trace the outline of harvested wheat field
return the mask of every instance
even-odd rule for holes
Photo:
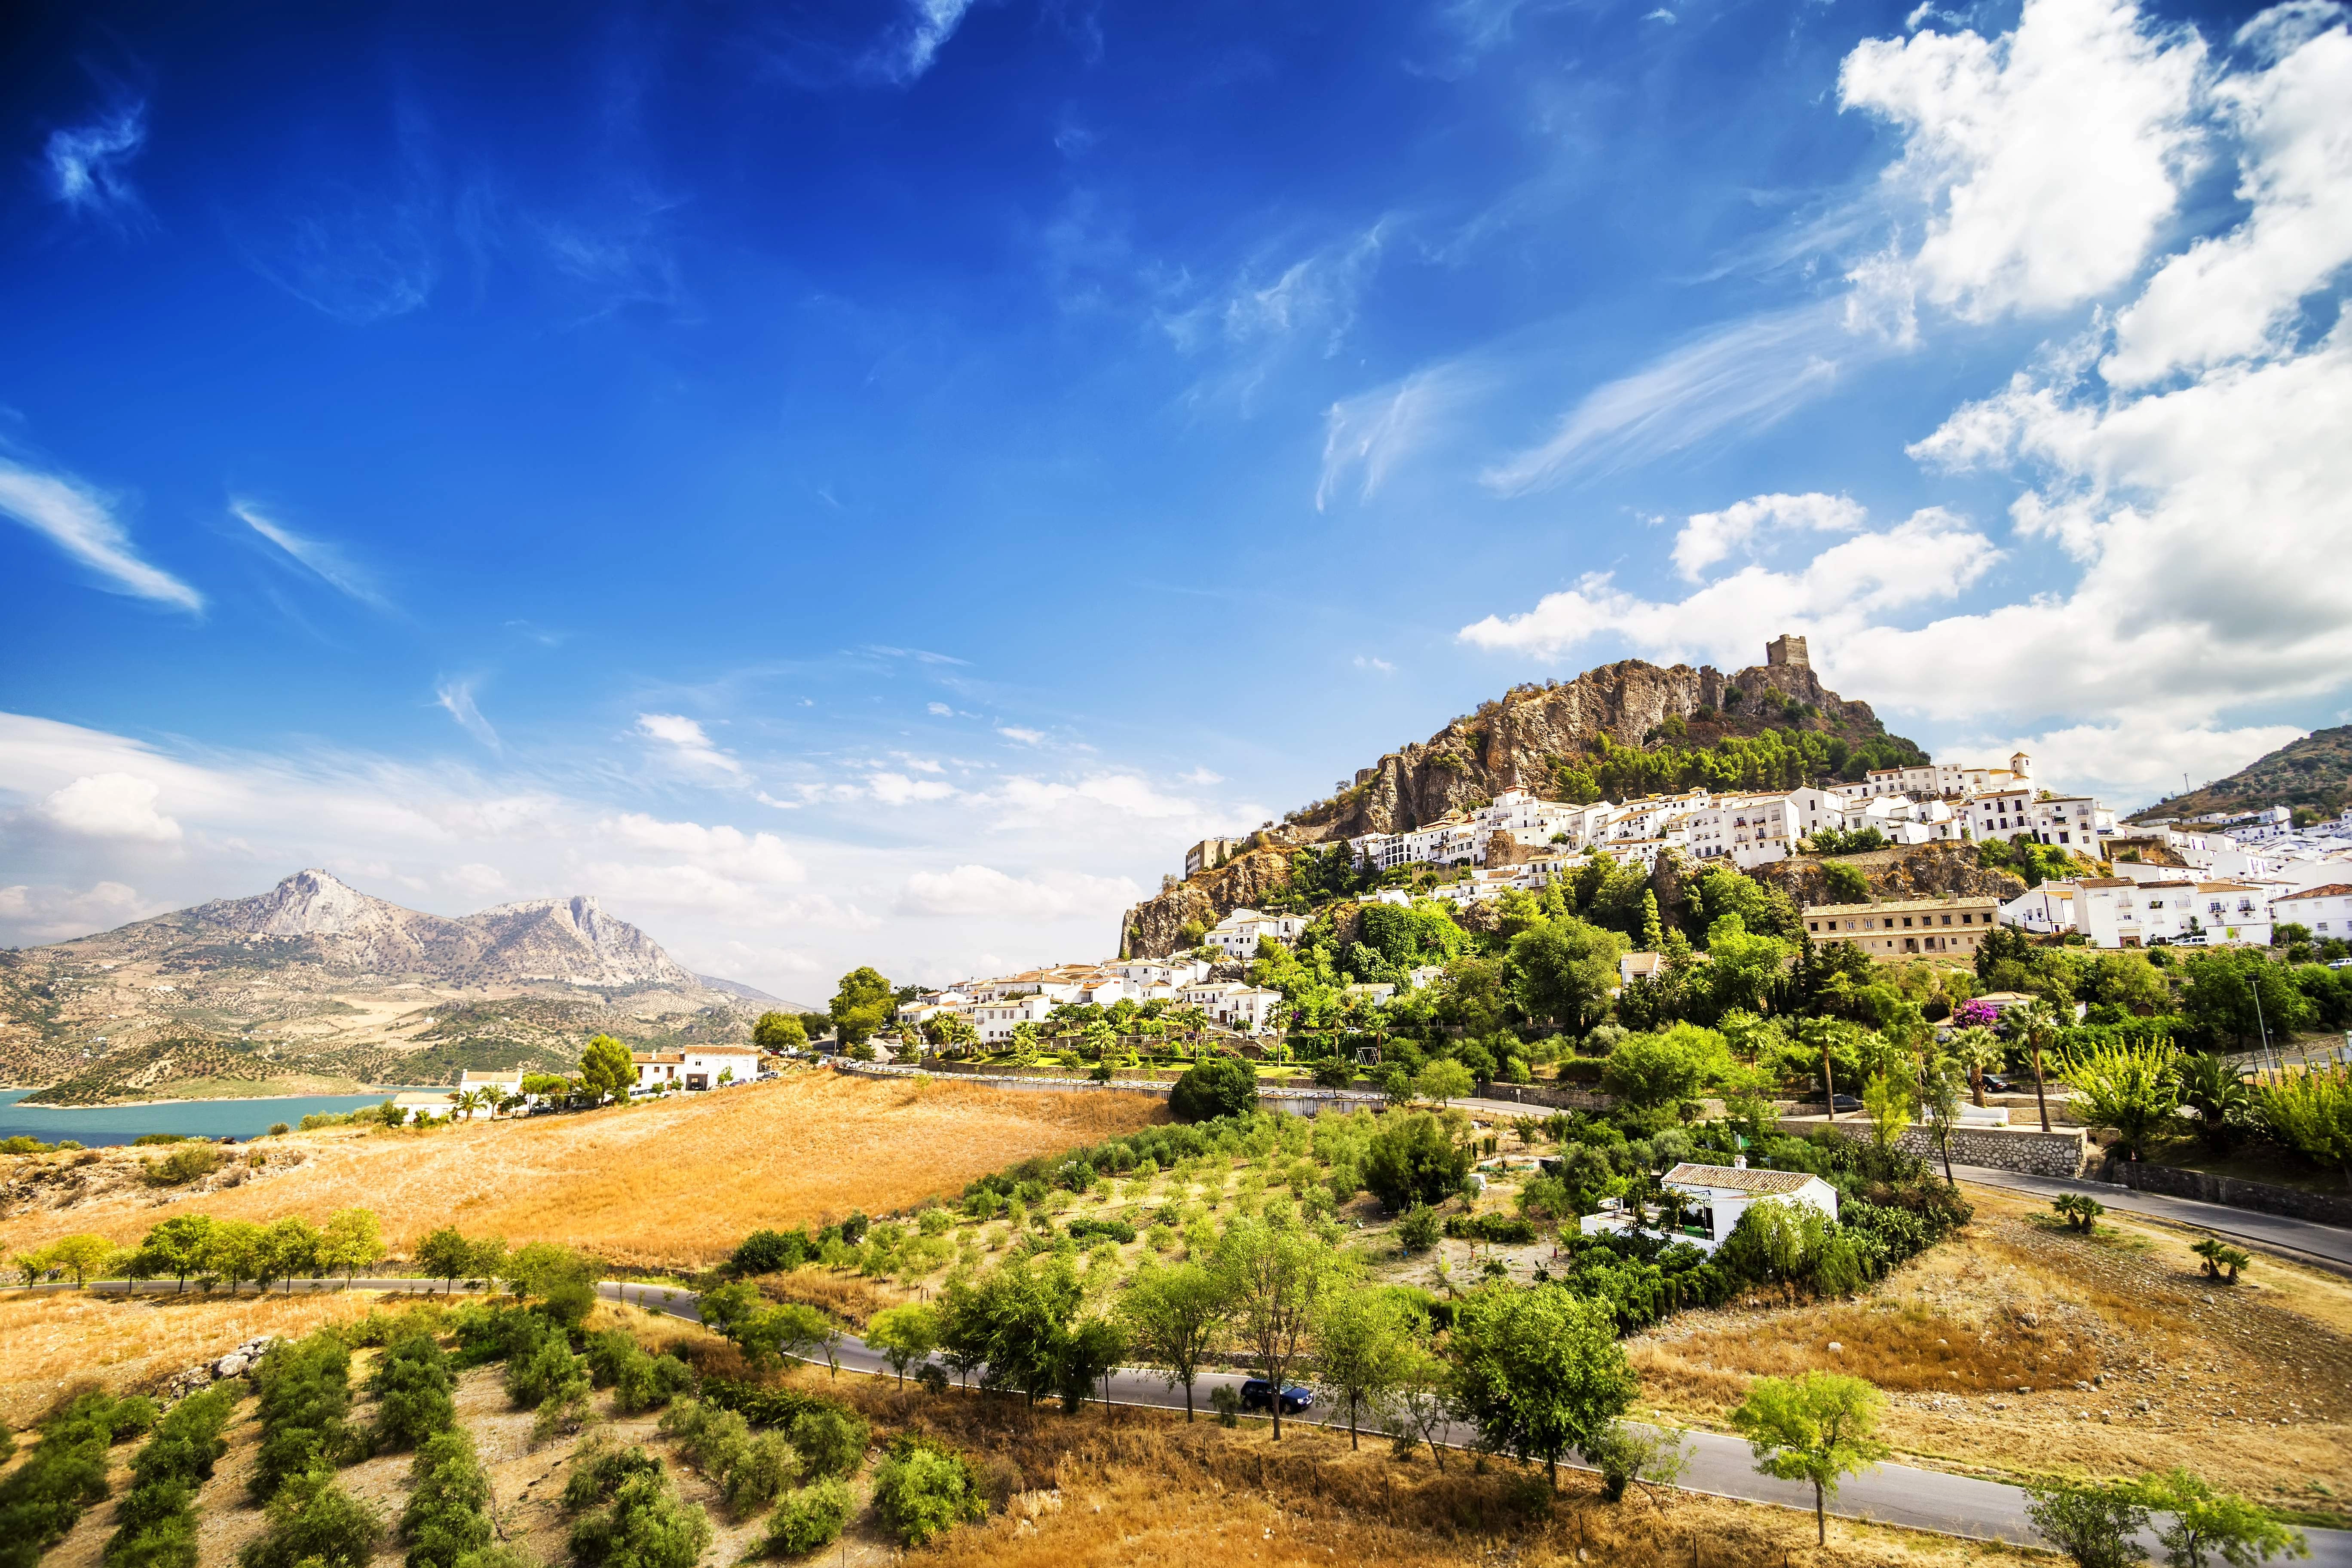
[[[81,1167],[73,1154],[37,1157],[59,1174],[45,1186],[11,1175],[9,1214],[0,1220],[0,1250],[20,1250],[62,1234],[89,1231],[128,1244],[171,1213],[192,1211],[262,1221],[294,1213],[317,1220],[345,1205],[373,1208],[396,1252],[439,1225],[582,1247],[624,1267],[697,1268],[719,1259],[751,1227],[835,1219],[858,1207],[877,1213],[960,1191],[970,1179],[1014,1162],[1130,1131],[1167,1113],[1156,1099],[1106,1094],[1020,1093],[965,1083],[875,1080],[806,1070],[779,1081],[584,1113],[418,1130],[336,1128],[267,1140],[253,1150],[268,1163],[228,1173],[236,1182],[177,1197],[129,1181],[96,1182],[91,1176],[136,1156],[124,1150]]]
[[[2109,1215],[2091,1238],[2062,1228],[2029,1199],[1971,1187],[1977,1215],[1970,1226],[1853,1302],[1739,1306],[1676,1317],[1627,1342],[1647,1407],[1720,1430],[1752,1375],[1825,1368],[1862,1374],[1889,1393],[1888,1438],[1912,1462],[2012,1478],[2055,1472],[2122,1476],[2178,1463],[2272,1504],[2318,1516],[2344,1516],[2352,1466],[2352,1282],[2263,1258],[2234,1288],[2202,1278],[2187,1234]]]
[[[363,1315],[379,1299],[365,1293],[283,1296],[205,1295],[192,1289],[187,1295],[130,1299],[72,1291],[0,1295],[0,1342],[8,1352],[0,1363],[0,1422],[22,1429],[71,1384],[96,1381],[116,1393],[150,1392],[170,1375],[226,1353],[244,1342],[263,1334],[299,1336],[321,1325]]]

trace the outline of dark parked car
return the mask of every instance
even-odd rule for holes
[[[1835,1113],[1843,1113],[1862,1110],[1862,1102],[1854,1097],[1843,1094],[1838,1094],[1833,1097],[1832,1109]]]
[[[2012,1092],[2013,1086],[2011,1080],[1998,1075],[1988,1073],[1983,1076],[1982,1081],[1987,1092],[2006,1093]]]
[[[1240,1398],[1244,1409],[1269,1409],[1271,1405],[1270,1396],[1272,1384],[1266,1380],[1255,1378],[1244,1381],[1240,1389]],[[1282,1414],[1295,1415],[1308,1408],[1314,1403],[1311,1390],[1296,1385],[1288,1385],[1283,1389],[1281,1398]]]

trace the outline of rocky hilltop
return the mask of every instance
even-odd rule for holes
[[[352,889],[328,871],[310,868],[288,877],[266,894],[215,901],[62,946],[71,948],[102,945],[142,952],[217,936],[300,941],[314,962],[348,969],[423,976],[458,985],[551,981],[601,986],[666,985],[699,989],[701,982],[637,928],[602,912],[593,896],[517,902],[457,920],[413,910]]]
[[[1423,826],[1453,811],[1484,805],[1507,789],[1526,789],[1546,798],[1595,799],[1594,779],[1630,751],[1656,771],[1670,773],[1691,756],[1772,734],[1801,741],[1820,761],[1805,769],[1809,781],[1927,760],[1915,743],[1888,732],[1866,702],[1843,699],[1822,685],[1798,638],[1768,653],[1768,661],[1727,675],[1711,667],[1662,667],[1634,659],[1599,667],[1567,681],[1518,686],[1421,742],[1389,752],[1333,796],[1289,814],[1280,826],[1255,835],[1223,864],[1205,868],[1127,912],[1121,934],[1123,950],[1149,957],[1173,952],[1187,923],[1210,925],[1234,908],[1257,907],[1288,884],[1290,853],[1298,847]]]

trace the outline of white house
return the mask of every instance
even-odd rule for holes
[[[2075,931],[2074,885],[2063,881],[2046,881],[2035,888],[2030,889],[2000,907],[1999,916],[2000,923],[2037,934],[2049,934]]]
[[[2352,883],[2333,882],[2274,898],[2270,906],[2271,918],[2279,924],[2294,923],[2305,926],[2316,940],[2352,938]]]
[[[1022,1023],[1043,1024],[1058,1003],[1040,991],[1031,991],[979,1003],[970,1016],[982,1044],[992,1044],[1010,1039]]]
[[[1684,1224],[1671,1232],[1648,1225],[1645,1216],[1608,1211],[1581,1219],[1579,1228],[1585,1234],[1639,1229],[1696,1246],[1710,1254],[1727,1241],[1742,1215],[1756,1203],[1769,1201],[1812,1208],[1832,1222],[1838,1215],[1837,1192],[1822,1179],[1808,1173],[1748,1169],[1743,1161],[1732,1166],[1680,1163],[1662,1176],[1660,1184],[1685,1199]]]
[[[1282,1001],[1280,993],[1270,989],[1228,982],[1197,983],[1180,993],[1184,1005],[1199,1008],[1211,1021],[1244,1032],[1254,1032],[1265,1026],[1274,1010]]]
[[[1249,958],[1256,954],[1261,938],[1269,937],[1286,943],[1295,942],[1307,922],[1305,917],[1271,915],[1245,908],[1234,910],[1221,920],[1216,926],[1205,934],[1204,942],[1221,950],[1230,957]]]
[[[2095,947],[2147,947],[2158,942],[2196,944],[2229,942],[2268,944],[2274,912],[2264,889],[2249,882],[2189,880],[2175,870],[2170,879],[2137,882],[2126,878],[2080,879],[2076,885],[2076,926]]]
[[[2029,833],[2036,841],[2047,845],[2073,847],[2088,847],[2095,850],[2098,843],[2098,820],[2103,811],[2095,798],[2088,796],[2055,796],[2031,802],[2028,808]]]
[[[760,1053],[754,1046],[716,1045],[691,1046],[676,1051],[631,1054],[637,1071],[637,1092],[652,1091],[674,1085],[692,1091],[718,1087],[723,1078],[730,1083],[750,1081],[758,1076]]]
[[[1967,803],[1965,823],[1968,836],[1977,840],[1997,839],[2009,840],[2021,835],[2032,837],[2032,790],[2029,787],[1993,790],[1979,793]]]

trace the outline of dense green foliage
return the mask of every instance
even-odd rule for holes
[[[1692,789],[1765,791],[1863,778],[1871,769],[1920,765],[1929,759],[1916,744],[1901,737],[1881,733],[1857,744],[1814,730],[1772,729],[1754,737],[1726,737],[1702,748],[1676,745],[1681,721],[1669,721],[1669,734],[1640,748],[1622,745],[1604,733],[1595,736],[1580,756],[1550,758],[1552,779],[1558,797],[1578,803],[1675,793]],[[1758,703],[1777,701],[1777,693],[1759,693]]]
[[[87,1508],[108,1498],[109,1450],[114,1443],[149,1429],[156,1421],[153,1405],[142,1397],[120,1398],[95,1390],[79,1395],[38,1423],[41,1440],[28,1458],[0,1483],[0,1568],[32,1568],[46,1548],[68,1531]]]
[[[1171,1113],[1181,1121],[1197,1122],[1253,1112],[1257,1107],[1258,1094],[1255,1074],[1246,1062],[1229,1058],[1211,1058],[1193,1064],[1171,1089],[1169,1103]]]
[[[968,1463],[951,1449],[910,1433],[893,1438],[888,1453],[874,1472],[873,1502],[877,1515],[885,1527],[908,1545],[922,1546],[962,1522],[986,1517],[987,1505]]]

